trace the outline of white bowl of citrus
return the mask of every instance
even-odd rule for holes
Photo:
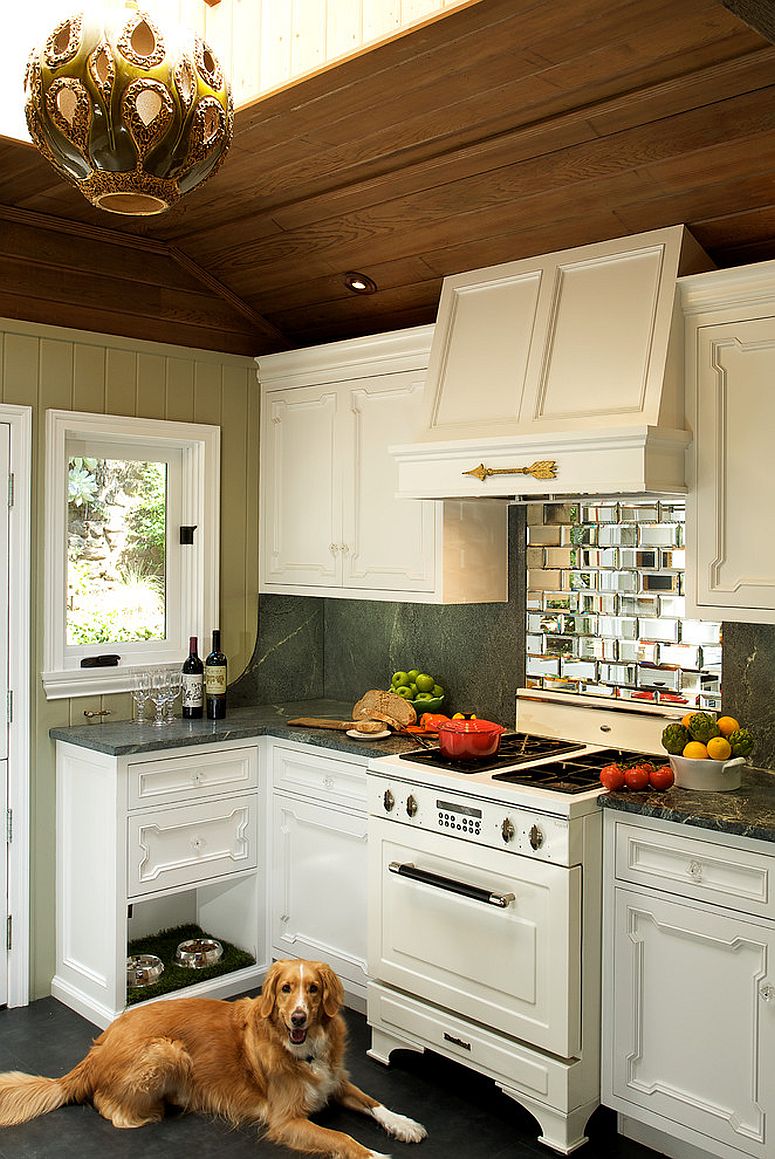
[[[738,720],[730,716],[715,718],[705,711],[685,714],[681,721],[667,726],[662,733],[662,744],[667,751],[674,774],[676,786],[689,789],[711,791],[730,791],[740,787],[742,768],[753,747],[753,738],[748,729],[742,728]]]

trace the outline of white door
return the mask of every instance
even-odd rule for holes
[[[8,736],[7,713],[8,694],[9,564],[8,544],[9,514],[6,489],[9,472],[10,428],[7,424],[0,424],[0,565],[0,913],[0,1005],[7,1003],[8,965],[8,955],[6,946],[8,879],[7,811],[8,791]]]
[[[580,1048],[581,900],[581,870],[533,861],[526,857],[475,846],[449,836],[418,830],[407,833],[405,827],[387,821],[369,820],[369,976],[565,1058],[576,1056]]]
[[[388,447],[415,441],[422,430],[424,370],[365,378],[349,386],[349,405],[343,409],[343,419],[350,427],[351,457],[345,461],[345,476],[343,492],[343,587],[391,591],[432,591],[434,586],[434,563],[435,503],[396,498],[399,468]]]
[[[771,1158],[775,1096],[772,1079],[775,1064],[775,1004],[773,1000],[775,935],[768,924],[717,911],[714,906],[682,904],[660,897],[616,889],[613,989],[613,1094],[668,1121],[673,1120],[729,1147],[731,1153]]]
[[[342,567],[341,534],[341,474],[337,436],[339,397],[337,385],[270,392],[265,396],[262,418],[262,548],[261,555],[262,589],[271,591],[274,584],[325,587],[341,587]]]

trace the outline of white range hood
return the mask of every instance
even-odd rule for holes
[[[710,268],[712,264],[683,225],[449,277],[444,281],[428,370],[426,429],[415,444],[390,448],[398,463],[399,495],[414,498],[529,497],[653,492],[679,494],[685,491],[685,450],[692,437],[685,428],[683,394],[683,326],[676,291],[677,276]]]

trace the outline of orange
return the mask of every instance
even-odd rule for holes
[[[740,728],[739,722],[734,718],[730,716],[723,716],[718,718],[716,722],[720,732],[723,737],[727,737]]]
[[[692,759],[707,759],[708,755],[708,749],[704,743],[696,741],[691,741],[684,747],[682,755],[687,758]]]
[[[709,739],[707,746],[707,755],[712,759],[720,761],[724,761],[729,759],[732,751],[731,746],[728,741],[723,735]]]
[[[691,718],[694,714],[694,712],[690,712],[692,713],[688,713],[682,718],[681,723],[685,728],[689,728],[689,722]]]

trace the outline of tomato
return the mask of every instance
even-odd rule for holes
[[[618,791],[624,788],[625,784],[625,769],[620,765],[613,763],[602,768],[600,774],[600,780],[604,787],[610,791]]]
[[[636,791],[642,791],[648,788],[650,774],[647,766],[647,762],[636,764],[626,769],[624,774],[626,787],[631,790]]]
[[[660,791],[670,788],[674,782],[674,777],[672,769],[669,763],[653,769],[649,776],[649,784],[652,789]]]

